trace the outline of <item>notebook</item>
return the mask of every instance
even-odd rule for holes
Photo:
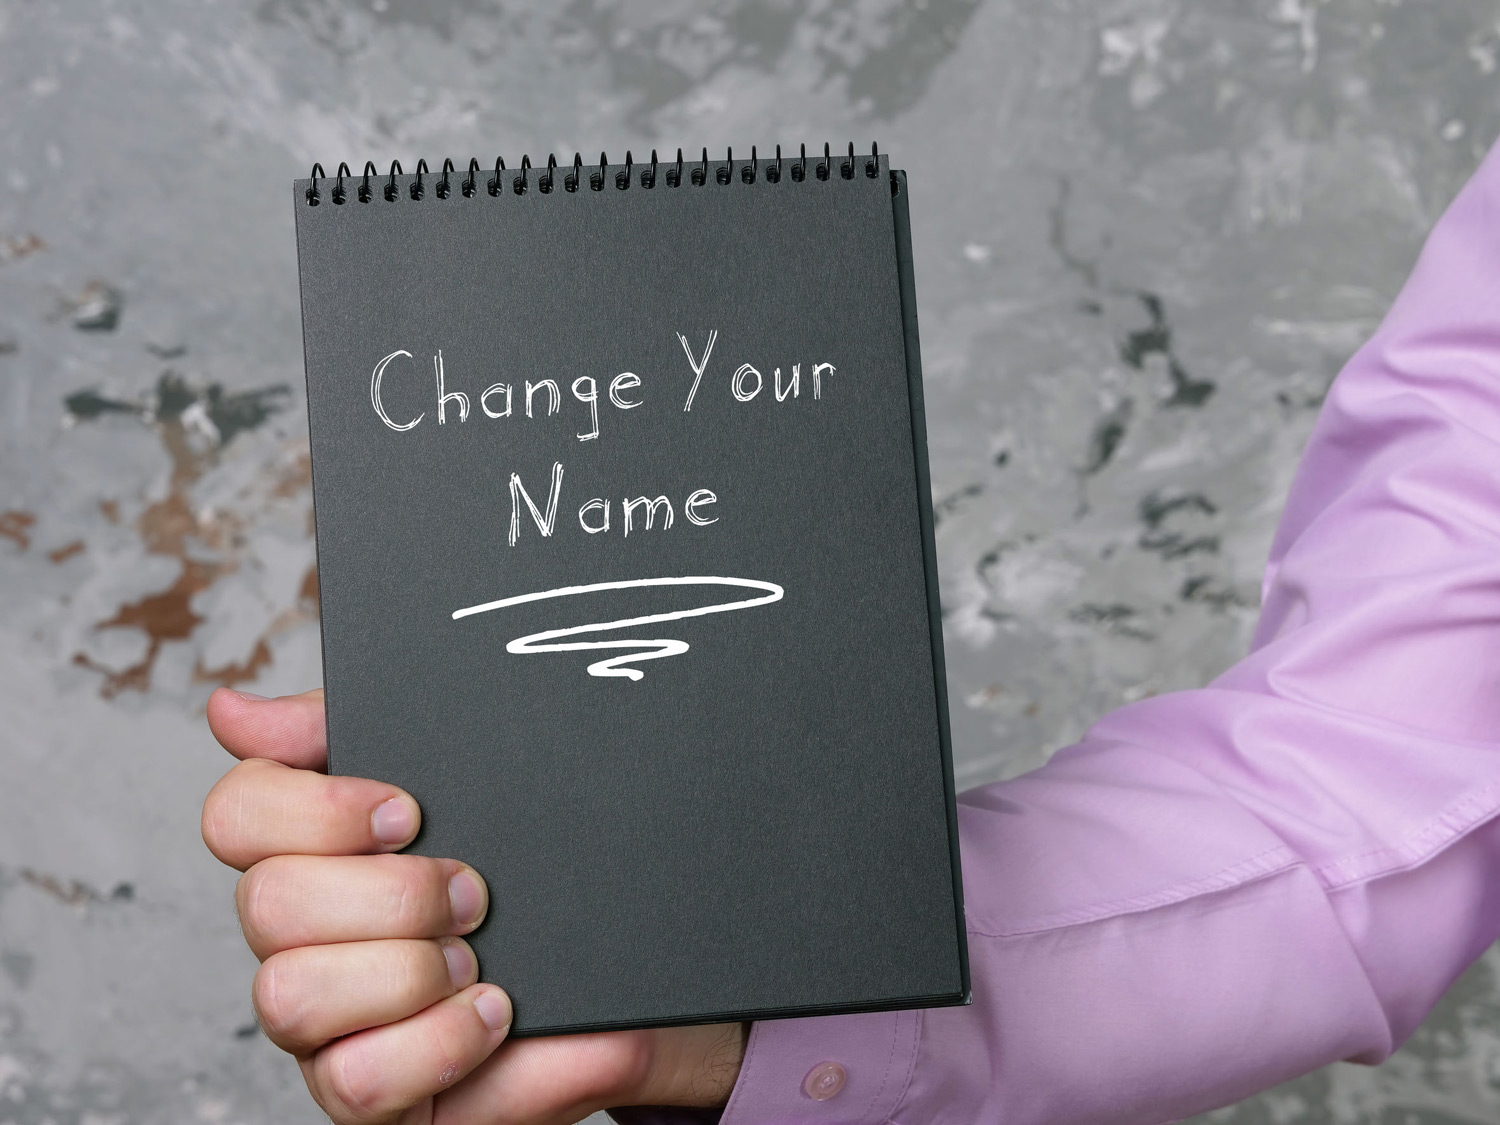
[[[882,154],[829,153],[660,161],[506,165],[323,172],[294,183],[314,487],[330,769],[397,783],[420,800],[425,820],[413,851],[471,862],[490,885],[491,913],[472,939],[484,977],[511,993],[518,1035],[934,1006],[965,1002],[968,986],[905,178]]]

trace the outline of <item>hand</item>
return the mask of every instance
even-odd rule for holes
[[[396,787],[368,779],[327,776],[322,691],[266,701],[221,688],[208,700],[208,720],[216,737],[240,762],[215,785],[204,805],[202,826],[205,843],[219,860],[242,871],[235,897],[245,938],[261,963],[251,991],[257,1018],[270,1040],[296,1057],[312,1096],[337,1125],[487,1125],[575,1122],[599,1109],[620,1105],[723,1105],[734,1083],[744,1054],[745,1024],[587,1034],[505,1042],[512,1008],[502,989],[477,982],[477,960],[462,936],[477,927],[491,905],[480,874],[460,861],[394,854],[415,838],[421,815],[415,799]]]

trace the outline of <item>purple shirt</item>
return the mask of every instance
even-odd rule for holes
[[[722,1125],[774,1123],[1158,1123],[1209,1110],[1336,1060],[1378,1063],[1407,1037],[1461,972],[1500,936],[1500,440],[1500,152],[1495,149],[1437,226],[1387,320],[1333,383],[1285,507],[1263,583],[1263,611],[1250,655],[1204,689],[1151,698],[1113,712],[1035,773],[961,794],[958,805],[974,1001],[967,1007],[757,1023]],[[802,1091],[808,1073],[832,1061],[848,1076],[837,1095],[818,1101]],[[617,1110],[621,1122],[713,1121],[699,1111]]]

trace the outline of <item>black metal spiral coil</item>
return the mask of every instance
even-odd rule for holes
[[[859,158],[851,141],[846,157],[834,157],[827,143],[822,156],[810,165],[806,145],[801,145],[798,157],[784,159],[780,145],[776,146],[774,159],[761,161],[753,145],[749,160],[736,161],[730,147],[722,164],[717,164],[711,176],[708,149],[703,147],[700,160],[685,161],[682,148],[677,150],[675,161],[662,162],[653,148],[649,166],[637,166],[630,151],[626,154],[624,166],[610,178],[608,156],[601,151],[598,168],[588,172],[580,153],[561,175],[563,191],[574,194],[586,184],[593,192],[602,192],[610,182],[616,191],[626,191],[635,183],[644,189],[694,187],[731,185],[736,181],[751,186],[763,177],[767,183],[804,182],[810,172],[819,181],[828,181],[835,173],[846,181],[854,178],[862,160],[864,175],[871,180],[879,176],[879,146],[872,144],[869,156]],[[493,173],[485,185],[489,195],[498,196],[508,187],[514,195],[526,195],[533,186],[543,195],[553,192],[559,167],[556,156],[549,154],[545,170],[534,175],[529,156],[523,156],[519,171],[509,173],[502,157],[496,157]],[[336,207],[353,200],[367,204],[375,198],[371,180],[380,178],[374,164],[367,161],[361,176],[355,177],[347,163],[340,162],[328,197]],[[419,160],[406,196],[419,203],[428,197],[426,182],[432,175],[425,160]],[[305,196],[307,206],[319,206],[324,198],[321,183],[329,179],[321,164],[315,162]],[[441,175],[431,196],[446,201],[453,196],[450,179],[458,172],[452,158],[443,160]],[[396,178],[404,173],[399,161],[393,161],[379,195],[387,202],[397,202],[401,197]],[[459,196],[470,199],[478,194],[480,164],[472,157],[466,174],[459,183]],[[360,182],[352,194],[345,188],[345,179]],[[899,189],[894,175],[890,180],[893,194]]]

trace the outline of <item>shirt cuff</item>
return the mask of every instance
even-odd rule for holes
[[[721,1125],[762,1125],[805,1122],[850,1125],[875,1125],[890,1118],[905,1095],[916,1061],[921,1028],[921,1011],[908,1011],[763,1021],[753,1024],[740,1074],[722,1117]]]

